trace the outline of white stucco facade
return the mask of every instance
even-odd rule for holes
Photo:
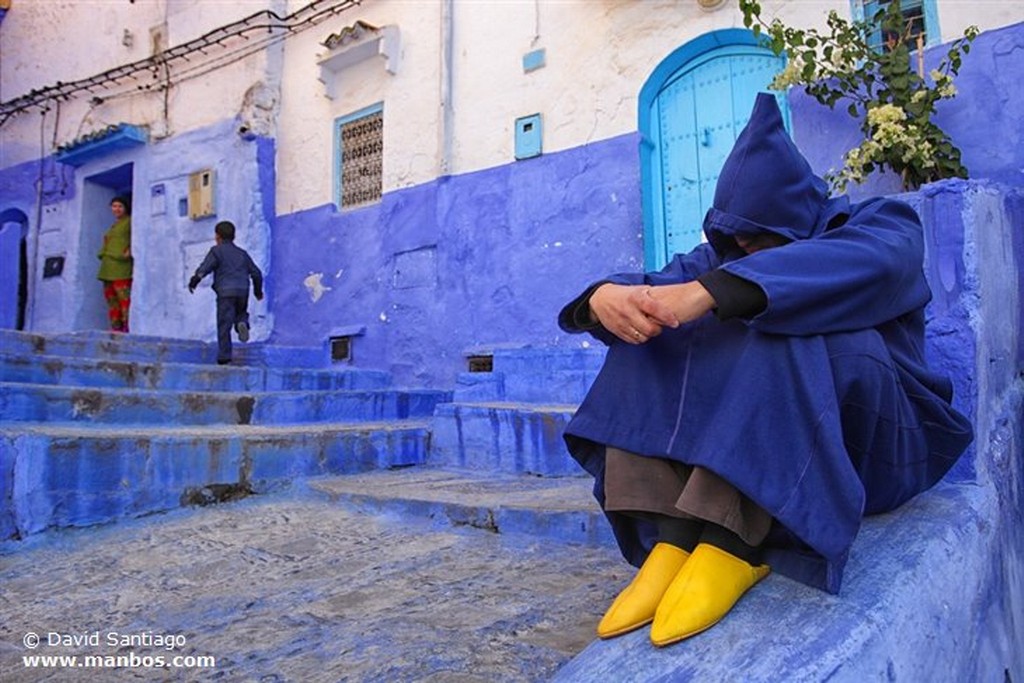
[[[286,212],[333,201],[330,170],[331,121],[378,102],[385,102],[384,191],[424,182],[440,175],[466,173],[511,162],[514,157],[514,122],[519,116],[542,114],[544,151],[559,151],[636,130],[638,88],[665,56],[690,39],[717,29],[742,28],[742,17],[734,1],[710,11],[693,2],[674,0],[463,0],[427,2],[384,0],[360,5],[327,24],[286,43],[280,139],[278,206]],[[387,71],[383,57],[369,60],[338,74],[338,97],[328,100],[312,66],[325,51],[320,40],[359,19],[375,26],[397,26],[402,40],[393,75]],[[942,2],[942,36],[957,36],[972,22],[983,29],[1024,19],[1024,8],[1005,2],[982,3]],[[829,9],[849,17],[850,7],[846,0],[818,1],[764,2],[766,17],[776,16],[793,25],[823,26]],[[543,49],[545,66],[524,73],[523,56]]]

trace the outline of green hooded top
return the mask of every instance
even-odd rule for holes
[[[130,253],[131,235],[131,221],[130,216],[124,216],[113,224],[104,235],[103,245],[98,254],[101,264],[98,275],[98,280],[111,281],[132,278],[133,258],[125,253]]]

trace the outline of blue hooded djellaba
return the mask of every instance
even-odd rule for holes
[[[604,366],[564,433],[571,454],[595,479],[594,495],[604,504],[605,445],[649,457],[666,458],[713,471],[773,516],[772,529],[764,544],[765,560],[778,572],[831,592],[838,592],[848,553],[864,515],[890,511],[941,480],[973,439],[969,421],[951,406],[951,380],[928,369],[924,356],[924,306],[932,297],[923,272],[923,229],[909,205],[885,197],[852,204],[847,196],[829,198],[826,183],[815,175],[786,132],[774,96],[762,94],[725,164],[703,227],[707,242],[672,260],[661,272],[614,275],[591,287],[562,310],[559,323],[569,332],[587,331],[609,346]],[[624,343],[602,327],[580,322],[578,313],[600,283],[662,285],[725,277],[755,290],[761,300],[754,313],[736,312],[727,297],[716,296],[717,311],[636,345]],[[657,540],[651,522],[607,511],[621,549],[627,561],[639,567]],[[784,238],[784,245],[749,253],[740,248],[736,239],[768,233]]]

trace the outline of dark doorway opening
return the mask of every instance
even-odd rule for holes
[[[27,315],[29,279],[28,252],[28,218],[21,210],[9,209],[0,213],[0,328],[25,330],[27,322]]]

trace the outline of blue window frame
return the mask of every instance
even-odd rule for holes
[[[383,126],[383,104],[379,103],[334,120],[334,188],[335,204],[339,209],[352,208],[374,203],[380,200],[382,193]]]
[[[935,45],[941,42],[941,37],[936,6],[936,0],[900,0],[900,11],[911,25],[913,35],[923,35],[925,46]],[[889,4],[889,0],[851,0],[851,14],[853,19],[857,21],[864,21],[869,19]],[[874,31],[869,38],[872,45],[877,46],[882,44],[883,38],[880,31]]]

